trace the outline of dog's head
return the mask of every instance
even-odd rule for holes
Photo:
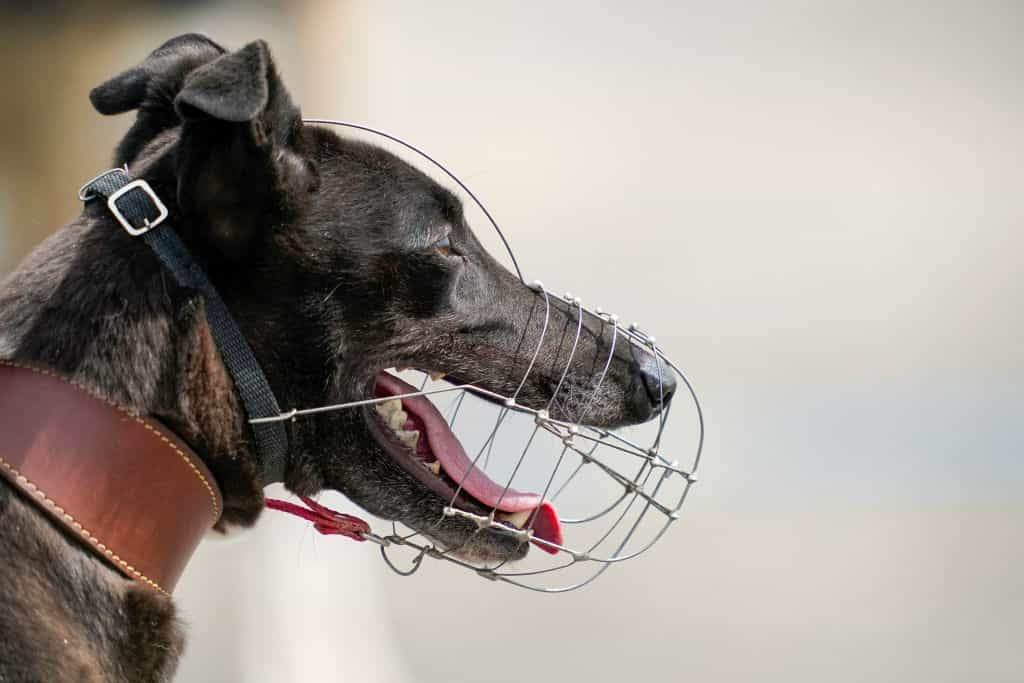
[[[116,161],[147,177],[171,208],[171,223],[205,264],[255,351],[283,407],[305,407],[350,402],[403,393],[409,388],[384,370],[404,366],[444,374],[451,383],[470,383],[538,409],[550,406],[551,417],[578,420],[606,428],[641,422],[660,412],[675,388],[653,358],[626,344],[613,344],[613,327],[588,317],[581,325],[573,308],[550,301],[501,266],[475,238],[456,195],[387,151],[303,123],[262,41],[230,53],[203,36],[187,35],[168,42],[137,67],[97,87],[90,97],[98,110],[108,115],[137,109],[137,120],[119,147]],[[460,518],[439,519],[462,482],[460,446],[437,411],[422,398],[325,414],[292,425],[287,485],[300,494],[335,488],[375,515],[399,520],[474,559],[517,556],[527,551],[511,536],[485,531]],[[495,505],[493,484],[475,481],[462,487],[455,505],[484,515]],[[534,506],[540,501],[507,493],[498,510]]]

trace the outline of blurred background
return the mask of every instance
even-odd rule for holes
[[[374,547],[321,537],[294,520],[268,515],[254,531],[202,546],[177,594],[191,638],[178,674],[181,681],[750,681],[1020,681],[1024,624],[1024,315],[1019,278],[1024,268],[1024,42],[1024,6],[1017,2],[589,2],[36,2],[0,2],[0,272],[8,272],[31,247],[78,212],[74,191],[107,164],[131,117],[102,118],[89,107],[87,91],[179,32],[202,31],[231,48],[263,36],[272,46],[286,83],[306,114],[367,122],[417,142],[467,179],[507,229],[526,276],[642,323],[693,379],[706,405],[708,436],[700,481],[684,507],[682,520],[651,553],[614,569],[582,592],[553,597],[526,593],[432,561],[408,580],[387,572]],[[351,512],[352,504],[331,493],[325,502]]]

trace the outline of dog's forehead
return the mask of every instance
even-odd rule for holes
[[[370,197],[374,207],[386,206],[404,232],[429,231],[440,224],[461,225],[463,216],[463,208],[460,199],[450,190],[419,169],[387,150],[366,142],[342,137],[322,129],[313,129],[318,142],[320,174],[327,181],[328,191],[351,197],[360,197],[359,204],[363,206]]]

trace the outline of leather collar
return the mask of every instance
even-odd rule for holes
[[[151,418],[139,416],[100,398],[81,385],[46,370],[0,361],[0,473],[50,516],[121,573],[169,596],[200,541],[221,516],[222,500],[218,485],[202,461],[175,435]]]

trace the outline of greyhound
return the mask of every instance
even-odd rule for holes
[[[237,322],[283,406],[308,406],[358,401],[402,390],[387,368],[408,367],[445,374],[451,382],[470,382],[537,408],[547,406],[568,364],[552,416],[569,415],[587,399],[589,424],[611,428],[646,421],[661,412],[674,390],[649,361],[612,346],[607,331],[588,321],[572,355],[560,330],[578,328],[572,308],[552,304],[546,335],[542,326],[543,299],[487,253],[471,230],[456,196],[423,173],[380,148],[302,122],[264,41],[255,41],[232,53],[203,35],[190,34],[171,39],[134,67],[96,87],[89,98],[102,115],[135,111],[135,121],[116,149],[115,160],[165,198],[175,230],[204,268]],[[0,286],[0,360],[49,369],[128,411],[158,419],[191,447],[212,474],[224,498],[217,531],[254,525],[263,510],[265,478],[238,395],[212,342],[201,293],[176,285],[149,248],[123,230],[102,206],[87,205],[81,215],[42,243]],[[31,500],[0,477],[0,681],[168,681],[185,644],[171,599],[129,578],[54,522]],[[290,425],[284,484],[298,496],[335,489],[375,516],[399,521],[472,559],[522,557],[530,548],[458,517],[438,518],[455,493],[453,483],[431,455],[396,438],[377,409],[370,408],[329,413]],[[595,385],[596,370],[612,353],[605,380]],[[458,503],[475,510],[471,494]]]

